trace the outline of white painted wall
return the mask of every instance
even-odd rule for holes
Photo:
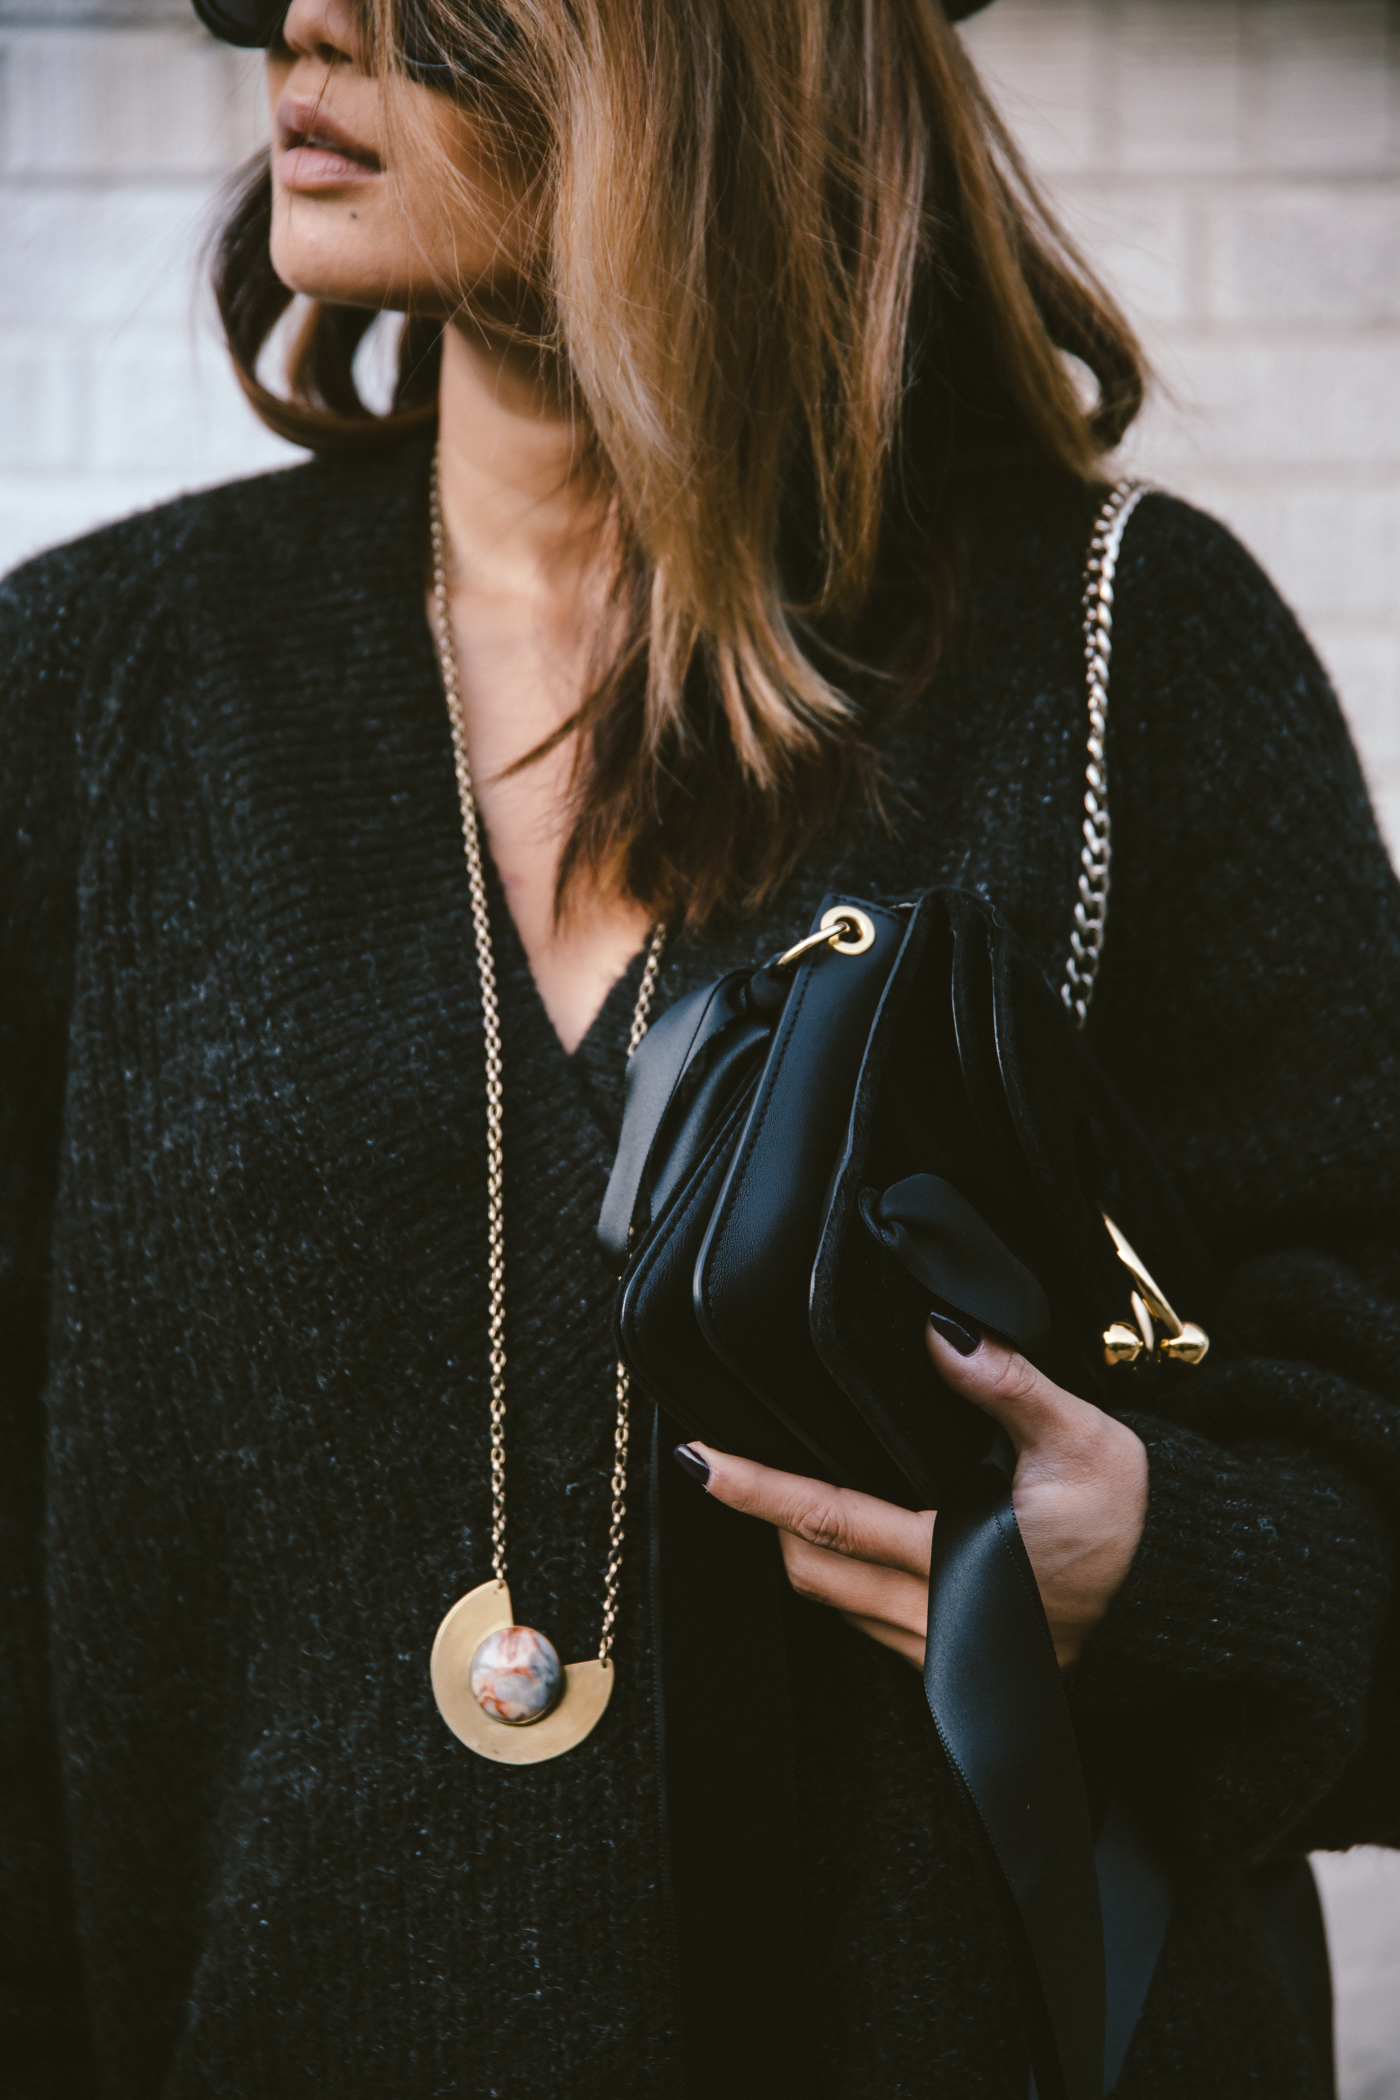
[[[0,570],[40,547],[177,492],[299,456],[258,426],[231,379],[198,285],[197,255],[211,220],[212,194],[261,138],[261,66],[254,56],[220,48],[200,30],[184,0],[0,0]]]
[[[1135,318],[1163,389],[1124,450],[1128,465],[1223,517],[1261,558],[1308,627],[1345,701],[1393,847],[1400,847],[1400,7],[1392,0],[1001,0],[963,32],[1032,166],[1093,262]]]
[[[1393,850],[1400,846],[1400,7],[1387,0],[1001,0],[963,32],[1027,159],[1090,258],[1135,319],[1163,388],[1125,447],[1124,465],[1222,516],[1262,559],[1308,627],[1344,700]],[[1339,2074],[1343,2100],[1400,2100],[1400,1855],[1368,1850],[1317,1858],[1336,1976]]]
[[[1124,449],[1124,466],[1197,502],[1228,522],[1263,561],[1307,626],[1343,698],[1394,855],[1400,847],[1400,6],[1393,0],[1001,0],[963,32],[1029,163],[1091,260],[1134,317],[1162,387]],[[1400,1854],[1365,1849],[1315,1860],[1334,1954],[1341,2100],[1400,2100]]]
[[[1311,630],[1346,704],[1394,848],[1400,845],[1400,4],[1395,0],[1002,0],[964,32],[1033,166],[1140,328],[1165,389],[1129,445],[1126,464],[1223,516],[1264,560]],[[297,456],[257,425],[228,376],[197,287],[196,258],[217,184],[262,136],[257,62],[214,46],[192,23],[184,0],[0,0],[0,565],[146,502]],[[1318,1861],[1336,1959],[1343,2100],[1400,2100],[1400,1857],[1370,1851]]]

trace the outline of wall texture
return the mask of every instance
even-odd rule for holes
[[[1031,168],[1092,262],[1134,317],[1162,386],[1124,450],[1125,467],[1188,497],[1227,521],[1264,562],[1309,629],[1347,708],[1393,854],[1400,852],[1400,7],[1395,0],[1001,0],[963,32]],[[1339,2073],[1343,2100],[1400,2100],[1400,1855],[1365,1850],[1315,1861],[1328,1918],[1336,1981]]]
[[[1395,851],[1400,845],[1400,7],[1385,0],[1001,0],[964,32],[1030,163],[1095,264],[1135,317],[1164,389],[1125,452],[1132,467],[1222,516],[1263,560],[1308,626],[1346,702]]]
[[[261,136],[260,69],[255,59],[218,47],[198,28],[185,0],[0,0],[0,569],[34,549],[177,491],[297,456],[260,429],[242,402],[208,324],[208,301],[196,294],[196,256],[210,219],[211,193]]]
[[[1304,619],[1333,674],[1357,735],[1393,848],[1400,848],[1400,0],[1001,0],[965,34],[1034,170],[1138,325],[1164,386],[1125,454],[1126,465],[1216,511],[1258,552]],[[214,46],[193,24],[185,0],[0,0],[0,570],[35,549],[170,493],[295,457],[254,422],[228,376],[198,287],[197,256],[217,186],[262,136],[257,62]],[[1366,1852],[1318,1861],[1338,1972],[1339,2046],[1344,2100],[1400,2100],[1400,1859]]]

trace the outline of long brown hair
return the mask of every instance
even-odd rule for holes
[[[959,614],[969,483],[999,466],[1032,465],[1090,481],[1141,405],[1143,371],[1129,327],[1070,246],[1028,175],[936,0],[413,0],[414,33],[458,69],[457,91],[526,175],[526,209],[542,232],[528,307],[575,388],[618,530],[621,644],[564,733],[577,732],[573,819],[559,890],[584,873],[691,927],[768,895],[810,845],[879,799],[879,729],[928,675]],[[258,380],[258,358],[290,299],[268,260],[271,187],[265,162],[247,180],[222,231],[215,278],[238,376],[265,422],[313,450],[371,446],[432,424],[441,322],[407,317],[392,410],[372,415],[357,391],[352,361],[372,315],[313,305],[290,354],[285,396]],[[376,68],[401,69],[402,0],[362,0]],[[1098,398],[1086,407],[1067,360],[1092,373]]]

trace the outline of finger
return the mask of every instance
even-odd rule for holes
[[[709,1468],[708,1493],[728,1507],[761,1518],[809,1543],[852,1558],[877,1562],[926,1578],[930,1559],[933,1512],[913,1512],[858,1492],[769,1468],[694,1442],[686,1448],[700,1455]]]
[[[876,1618],[868,1618],[854,1613],[844,1612],[840,1615],[857,1630],[894,1651],[921,1673],[924,1667],[926,1638],[923,1634],[916,1635]]]
[[[1103,1419],[1101,1411],[1055,1384],[1011,1346],[990,1336],[982,1337],[977,1347],[965,1357],[929,1323],[924,1331],[929,1352],[942,1381],[983,1408],[1008,1431],[1018,1452],[1052,1438],[1060,1440],[1085,1434]]]
[[[782,1531],[780,1538],[783,1558],[790,1585],[798,1595],[849,1614],[883,1620],[922,1640],[926,1631],[928,1612],[928,1582],[900,1569],[861,1560],[854,1560]]]

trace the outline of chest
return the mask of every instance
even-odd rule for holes
[[[461,1297],[445,1279],[479,1277],[484,1257],[485,1156],[480,1004],[450,736],[428,640],[388,628],[350,661],[273,659],[256,678],[200,672],[186,686],[144,694],[129,708],[118,755],[91,779],[82,851],[63,1186],[75,1246],[128,1251],[135,1295],[241,1294],[243,1316],[257,1321],[275,1293],[286,1324],[363,1320],[367,1306],[433,1285],[444,1305]],[[987,888],[1052,968],[1073,908],[1081,697],[1072,685],[1018,688],[993,677],[947,688],[904,718],[888,749],[888,816],[816,851],[761,912],[669,950],[654,1010],[724,969],[751,963],[801,933],[832,882],[889,897],[937,880]],[[565,1057],[488,858],[492,919],[502,986],[506,1148],[518,1249],[583,1278],[614,1133],[599,1103],[618,1088],[633,987],[619,982],[577,1059]]]

